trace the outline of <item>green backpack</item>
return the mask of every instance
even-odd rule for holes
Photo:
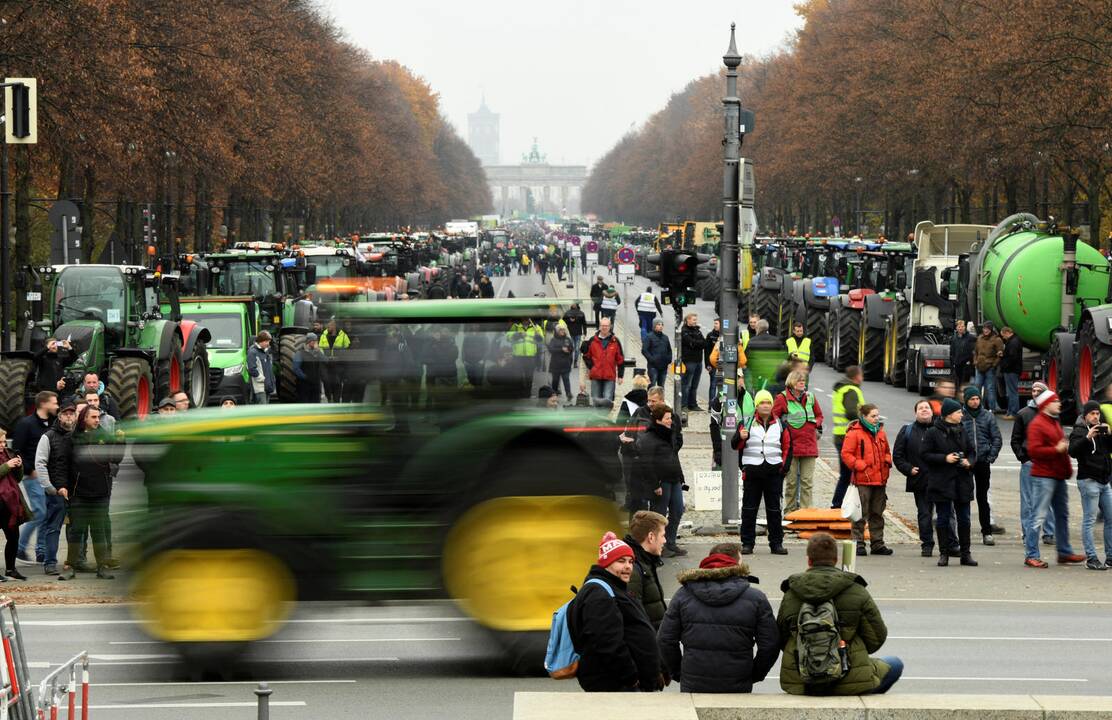
[[[838,682],[848,671],[848,658],[839,631],[837,612],[832,599],[818,604],[802,603],[797,618],[798,635],[796,648],[799,672],[805,685],[823,686]]]

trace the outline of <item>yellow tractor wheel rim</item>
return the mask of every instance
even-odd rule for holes
[[[549,629],[554,610],[572,598],[569,587],[581,583],[591,565],[597,561],[599,542],[607,530],[620,534],[620,519],[614,502],[591,496],[509,496],[488,500],[468,509],[449,531],[443,554],[443,572],[446,590],[467,613],[481,624],[497,630],[518,632]]]
[[[169,642],[247,642],[273,635],[286,620],[296,599],[296,586],[292,575],[284,563],[269,553],[253,549],[209,550],[170,550],[159,554],[147,562],[135,581],[132,593],[136,603],[136,613],[150,636]]]

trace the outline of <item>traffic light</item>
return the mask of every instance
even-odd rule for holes
[[[33,78],[4,78],[4,114],[6,118],[3,140],[10,144],[34,144],[37,140],[37,81]]]
[[[698,266],[701,261],[697,254],[684,251],[679,251],[671,254],[667,262],[668,267],[667,274],[670,281],[667,287],[672,290],[685,292],[695,288],[698,277]]]
[[[648,279],[659,284],[663,288],[667,286],[664,280],[664,275],[663,270],[664,266],[663,257],[668,251],[650,254],[645,257],[646,264],[645,275]]]

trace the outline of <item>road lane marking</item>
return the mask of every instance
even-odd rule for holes
[[[280,659],[256,658],[250,658],[250,664],[283,664],[298,663],[302,664],[315,663],[360,663],[399,662],[399,657],[388,657],[362,658],[284,658]],[[170,665],[181,665],[181,660],[140,660],[138,661],[105,661],[99,662],[94,666],[99,668],[116,667]],[[60,666],[64,663],[28,662],[29,668],[45,669]]]
[[[147,710],[170,709],[202,709],[235,708],[256,708],[258,704],[256,700],[252,702],[213,702],[191,703],[153,703],[129,704],[89,705],[89,710],[123,710],[142,709]],[[306,701],[273,701],[269,701],[269,707],[306,707]]]
[[[888,640],[935,640],[958,641],[1005,641],[1028,642],[1081,642],[1112,643],[1112,638],[1082,637],[1028,637],[1006,636],[888,636]]]
[[[902,676],[901,680],[934,681],[975,681],[998,682],[1052,682],[1075,683],[1087,683],[1088,679],[1072,678],[1045,678],[1023,677],[968,677],[964,676],[960,677],[908,676]]]
[[[473,622],[470,618],[462,617],[395,618],[318,618],[296,619],[287,620],[285,624],[416,624],[450,622]],[[143,621],[132,619],[115,619],[93,620],[80,619],[66,620],[21,620],[20,625],[27,626],[62,627],[81,626],[114,625],[141,625]]]
[[[226,686],[244,685],[257,686],[258,681],[198,681],[196,682],[128,682],[106,683],[94,682],[90,683],[91,687],[103,688],[112,687],[161,687]],[[267,681],[269,685],[322,684],[353,684],[359,681],[352,679],[320,679],[316,680],[273,680]]]
[[[366,643],[391,642],[439,642],[460,641],[460,637],[443,637],[441,638],[319,638],[287,639],[281,638],[257,640],[257,643]],[[109,645],[162,645],[164,641],[154,640],[133,640],[129,641],[109,641]]]

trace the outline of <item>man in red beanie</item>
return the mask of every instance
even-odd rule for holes
[[[738,562],[740,548],[737,544],[727,543],[712,548],[711,553],[700,562],[699,568],[686,571],[679,576],[680,590],[674,595],[660,629],[659,638],[664,660],[670,675],[680,681],[682,692],[719,693],[752,693],[753,684],[764,679],[779,655],[779,631],[770,605],[764,593],[754,587],[747,565]]]
[[[610,531],[600,541],[598,563],[592,567],[572,603],[567,616],[568,627],[575,649],[580,655],[576,678],[586,692],[660,691],[665,684],[655,632],[640,602],[629,595],[627,585],[634,568],[634,550]],[[599,580],[608,587],[603,587],[587,580]]]
[[[1065,481],[1072,477],[1072,466],[1068,452],[1068,444],[1059,419],[1061,403],[1057,394],[1048,389],[1042,392],[1035,400],[1038,412],[1027,428],[1027,452],[1031,460],[1031,480],[1035,488],[1034,521],[1030,527],[1024,529],[1026,548],[1037,547],[1038,534],[1053,506],[1055,537],[1059,564],[1069,564],[1085,562],[1085,556],[1074,553],[1069,537],[1068,518],[1068,495]],[[1037,557],[1025,559],[1025,565],[1035,568],[1046,568],[1048,564]]]

